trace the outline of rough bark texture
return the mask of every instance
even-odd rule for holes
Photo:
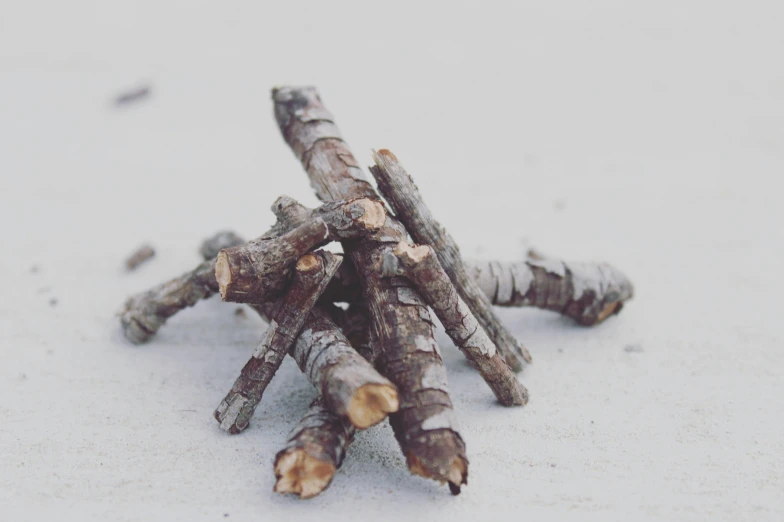
[[[443,482],[449,481],[455,488],[466,482],[468,463],[463,442],[452,422],[452,406],[447,389],[445,373],[433,334],[433,327],[425,302],[404,278],[381,278],[381,257],[386,245],[394,245],[405,238],[405,231],[397,220],[387,215],[385,226],[365,239],[344,241],[342,245],[356,267],[371,317],[374,344],[377,348],[379,369],[397,386],[401,403],[399,411],[389,418],[412,472]],[[325,201],[358,198],[378,198],[341,136],[332,116],[322,104],[314,88],[280,88],[273,91],[276,118],[283,136],[305,168],[318,197]]]
[[[432,247],[425,245],[413,248],[403,241],[394,249],[394,254],[402,266],[405,275],[416,283],[425,299],[442,323],[446,332],[471,363],[480,373],[501,404],[508,406],[520,406],[528,403],[528,391],[517,379],[502,357],[497,352],[494,345],[458,293],[440,264]]]
[[[272,320],[258,349],[242,370],[240,376],[216,411],[215,416],[223,429],[233,434],[238,433],[248,426],[249,420],[262,397],[264,391],[282,362],[301,330],[308,315],[341,261],[340,257],[327,252],[320,251],[316,253],[302,256],[296,265],[294,279]]]
[[[124,335],[131,343],[140,344],[149,341],[169,318],[181,310],[209,297],[219,291],[214,272],[215,259],[210,259],[203,262],[193,270],[155,287],[148,291],[129,298],[119,314]],[[242,240],[236,236],[226,235],[204,248],[213,248],[219,244],[224,248],[241,244]]]
[[[510,366],[516,370],[520,370],[522,366],[515,353],[528,362],[532,361],[530,355],[520,342],[505,328],[493,310],[491,304],[474,281],[470,278],[462,260],[457,243],[436,220],[425,203],[412,179],[399,163],[393,154],[385,150],[373,154],[376,166],[371,168],[380,190],[416,242],[433,246],[441,264],[462,297]]]
[[[340,467],[345,456],[346,450],[354,435],[354,428],[351,423],[334,414],[324,406],[321,398],[316,398],[305,415],[290,434],[285,448],[278,453],[275,459],[274,469],[277,480],[273,491],[280,493],[288,493],[297,495],[302,499],[312,498],[328,487],[336,470]]]
[[[222,250],[218,255],[215,265],[215,278],[219,284],[221,296],[224,301],[254,304],[259,304],[273,299],[281,294],[287,286],[293,265],[299,257],[328,240],[329,232],[327,225],[321,218],[314,218],[285,234],[271,239],[258,239],[242,245]]]
[[[611,315],[619,313],[625,301],[633,298],[633,285],[623,273],[606,263],[574,263],[548,259],[530,260],[512,263],[490,262],[476,262],[468,266],[470,273],[493,304],[500,306],[533,306],[558,312],[585,326],[597,325]]]
[[[135,251],[126,259],[125,264],[127,270],[132,271],[139,267],[142,264],[155,256],[155,249],[149,244],[144,244]]]

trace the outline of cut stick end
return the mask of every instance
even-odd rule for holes
[[[276,483],[274,487],[275,492],[283,494],[294,494],[303,499],[311,498],[317,495],[328,486],[336,470],[334,464],[314,458],[301,449],[295,449],[285,453],[278,458],[275,464]]]
[[[308,272],[312,271],[316,269],[320,266],[320,262],[317,256],[313,254],[305,254],[298,259],[296,266],[296,270],[302,272]]]
[[[377,164],[381,163],[383,161],[392,161],[396,162],[398,161],[396,157],[392,152],[387,149],[381,149],[377,151],[372,149],[372,156],[374,160]]]
[[[415,457],[409,456],[409,469],[413,474],[421,476],[425,478],[437,480],[442,484],[449,483],[450,491],[454,494],[459,494],[461,485],[467,484],[467,473],[468,463],[462,456],[455,456],[445,476],[437,476],[430,470],[425,467],[420,460]]]
[[[419,263],[429,256],[433,250],[428,245],[412,246],[402,240],[395,248],[393,252],[406,266],[414,265]]]
[[[382,421],[390,413],[396,412],[399,407],[399,401],[397,391],[393,386],[386,384],[368,384],[360,387],[350,400],[347,414],[352,424],[359,429],[366,429]]]
[[[362,199],[355,202],[362,209],[363,213],[357,220],[363,226],[368,230],[378,230],[383,226],[386,220],[386,212],[383,205],[380,202],[369,199]]]
[[[229,265],[228,256],[225,251],[221,251],[218,255],[215,265],[215,276],[218,283],[220,292],[222,299],[226,298],[227,289],[231,282],[231,270]]]

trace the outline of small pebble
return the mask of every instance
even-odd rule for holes
[[[246,316],[246,314],[245,309],[240,307],[235,310],[234,315],[238,317],[239,318],[245,318]]]

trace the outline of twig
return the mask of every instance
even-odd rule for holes
[[[344,241],[343,246],[357,269],[372,321],[373,341],[378,353],[378,367],[398,388],[402,409],[390,416],[390,421],[412,472],[443,482],[449,482],[457,488],[466,482],[468,463],[463,442],[451,421],[453,411],[446,384],[445,373],[433,334],[433,328],[427,308],[421,297],[406,279],[391,281],[381,276],[381,256],[387,245],[394,245],[405,239],[406,231],[396,219],[387,216],[385,226],[366,238]],[[315,89],[286,87],[273,90],[276,117],[282,134],[307,172],[317,196],[324,201],[358,198],[378,198],[341,136],[332,116],[322,104]]]
[[[412,247],[401,241],[392,253],[402,265],[404,275],[415,282],[426,300],[444,326],[446,332],[471,363],[480,373],[501,404],[508,406],[519,406],[528,403],[528,391],[517,379],[502,357],[497,353],[494,345],[458,293],[440,264],[432,247],[426,245]]]
[[[262,397],[264,391],[282,362],[301,330],[308,315],[340,263],[341,258],[328,252],[321,251],[302,256],[296,264],[294,279],[272,320],[268,329],[257,350],[242,370],[230,391],[215,412],[215,417],[223,429],[233,434],[238,433],[248,426],[249,420]]]
[[[591,326],[600,323],[612,315],[619,313],[625,302],[633,297],[633,285],[625,275],[608,263],[577,263],[548,259],[530,260],[511,263],[489,262],[475,262],[468,266],[470,273],[493,304],[500,306],[532,306],[554,311],[571,318],[582,325]]]
[[[519,355],[527,362],[531,362],[531,356],[521,343],[506,329],[493,310],[491,305],[474,281],[470,278],[464,265],[456,242],[436,220],[426,205],[414,182],[393,154],[385,149],[373,154],[376,165],[371,169],[381,192],[390,204],[398,217],[404,223],[412,238],[419,244],[428,244],[434,247],[442,266],[449,276],[458,291],[507,362],[515,370],[521,369],[521,365],[515,354]]]

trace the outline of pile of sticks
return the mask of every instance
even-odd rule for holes
[[[283,195],[272,204],[277,223],[259,238],[247,242],[228,231],[206,240],[199,250],[205,261],[188,273],[129,299],[120,315],[125,337],[136,344],[149,341],[170,316],[218,292],[224,301],[251,305],[270,324],[258,347],[213,415],[223,430],[234,435],[246,429],[265,390],[288,353],[319,393],[275,459],[276,491],[310,498],[324,490],[341,464],[355,431],[376,425],[388,417],[411,472],[447,484],[455,495],[467,481],[468,465],[465,445],[457,429],[440,352],[434,337],[433,311],[452,340],[505,407],[527,404],[528,392],[515,375],[531,357],[526,349],[502,324],[492,306],[532,306],[558,312],[584,325],[594,325],[619,312],[624,302],[632,297],[632,285],[624,275],[606,263],[568,263],[536,256],[514,263],[463,260],[454,240],[430,213],[412,179],[393,154],[385,150],[373,152],[374,166],[369,167],[389,208],[384,203],[364,175],[314,88],[274,88],[275,115],[283,136],[301,162],[322,205],[312,210]],[[342,243],[343,256],[319,248],[333,240]]]

